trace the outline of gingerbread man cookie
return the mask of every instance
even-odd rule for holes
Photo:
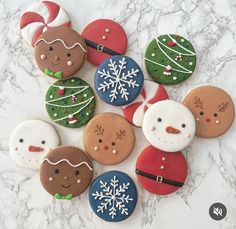
[[[92,158],[100,163],[110,165],[117,164],[121,162],[127,158],[132,152],[135,144],[135,136],[134,131],[132,127],[126,119],[119,115],[114,113],[104,113],[97,115],[93,118],[90,121],[87,125],[84,132],[84,146],[86,151]]]
[[[196,122],[196,134],[201,137],[212,138],[220,136],[224,134],[231,126],[234,120],[235,114],[235,110],[234,105],[231,98],[229,94],[223,90],[217,87],[211,86],[201,86],[196,88],[189,93],[184,99],[183,104],[189,108],[193,114],[195,118]]]

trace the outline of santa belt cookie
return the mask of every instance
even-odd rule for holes
[[[182,187],[184,184],[184,183],[176,181],[171,180],[163,177],[163,176],[154,175],[149,173],[147,173],[138,169],[135,170],[136,174],[147,178],[150,179],[157,181],[159,183],[163,183],[174,186],[178,187]]]
[[[86,45],[95,49],[97,49],[98,52],[102,52],[106,53],[110,55],[121,55],[121,54],[110,49],[101,44],[98,44],[90,40],[85,39],[85,41]]]

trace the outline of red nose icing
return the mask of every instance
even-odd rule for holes
[[[107,150],[108,148],[108,146],[106,145],[104,145],[104,150]]]
[[[28,149],[29,152],[40,152],[44,150],[42,147],[38,147],[31,145],[30,145]]]
[[[210,122],[211,121],[210,118],[206,118],[206,122]]]

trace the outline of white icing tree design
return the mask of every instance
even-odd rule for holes
[[[107,210],[109,210],[109,215],[114,219],[117,214],[118,210],[123,216],[123,214],[128,215],[128,210],[126,206],[126,204],[127,204],[134,200],[128,195],[125,194],[126,190],[128,190],[130,184],[129,182],[120,184],[119,186],[119,181],[115,175],[111,180],[109,185],[107,182],[100,181],[100,186],[102,189],[101,193],[97,191],[94,193],[92,193],[93,198],[101,200],[100,204],[97,208],[97,212],[99,212],[103,213]]]
[[[139,84],[134,79],[139,71],[139,69],[135,69],[133,68],[129,71],[125,71],[127,62],[125,58],[123,57],[122,59],[118,61],[118,65],[115,60],[110,59],[110,63],[108,65],[110,69],[111,70],[107,71],[105,69],[101,69],[103,70],[97,72],[101,75],[99,76],[104,79],[104,83],[100,83],[100,88],[99,86],[98,90],[102,90],[104,92],[107,90],[112,89],[109,96],[112,102],[117,99],[118,95],[120,94],[122,99],[128,100],[129,93],[127,89],[127,87],[133,87],[131,88],[139,87]]]

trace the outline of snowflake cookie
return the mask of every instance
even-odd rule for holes
[[[126,56],[117,55],[105,60],[98,68],[95,75],[95,87],[98,94],[103,101],[107,103],[115,106],[119,106],[126,105],[130,103],[135,100],[142,90],[143,84],[144,79],[143,74],[138,64],[132,59]]]
[[[136,187],[134,183],[130,177],[126,174],[122,172],[116,171],[111,171],[101,175],[95,179],[90,188],[89,193],[89,201],[92,208],[95,213],[101,218],[106,221],[111,222],[118,222],[127,219],[131,215],[135,208],[137,201],[137,192]]]

